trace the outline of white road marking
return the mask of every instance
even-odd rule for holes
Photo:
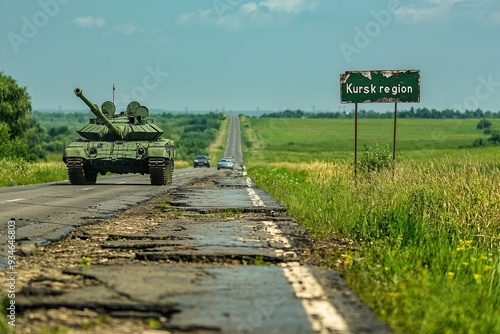
[[[314,277],[307,267],[296,264],[293,267],[290,263],[283,268],[283,272],[285,276],[292,285],[296,295],[302,302],[302,304],[315,333],[350,333],[348,326],[343,318],[329,301],[321,285]]]
[[[95,189],[95,187],[89,187],[87,188],[83,188],[82,191],[85,191]]]
[[[263,201],[260,197],[251,186],[251,179],[247,177],[246,179],[247,189],[246,187],[249,196],[254,206],[265,207],[265,203]]]
[[[311,272],[306,266],[302,266],[297,262],[287,262],[282,264],[284,275],[291,284],[294,290],[296,297],[301,300],[304,309],[315,333],[350,333],[347,323],[330,302],[320,283],[317,281]],[[292,248],[290,241],[282,233],[278,226],[273,221],[261,221],[265,226],[265,230],[270,236],[270,241],[283,244],[285,248]],[[275,249],[275,254],[279,257],[296,255],[293,251],[286,252],[282,249]]]
[[[264,203],[258,194],[257,195],[253,188],[246,188],[249,196],[252,202],[253,206],[264,207],[265,205]]]
[[[7,200],[2,203],[8,203],[20,201],[27,200],[24,198],[16,198],[18,199]]]
[[[277,225],[274,222],[270,221],[262,221],[262,222],[265,226],[265,231],[270,234],[272,235],[271,241],[274,242],[280,243],[284,245],[284,248],[292,248],[292,246],[288,239],[284,236],[283,236],[281,231]]]

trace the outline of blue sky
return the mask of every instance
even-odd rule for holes
[[[85,109],[73,93],[73,87],[81,87],[89,98],[98,103],[112,99],[112,85],[116,86],[115,101],[119,108],[134,98],[149,107],[171,110],[225,110],[242,111],[295,109],[325,111],[351,110],[353,105],[340,105],[339,75],[347,71],[361,70],[412,69],[421,71],[421,96],[419,104],[401,104],[401,109],[413,107],[500,110],[500,0],[361,0],[351,1],[329,0],[150,0],[138,1],[124,0],[88,1],[64,0],[15,1],[0,0],[0,71],[15,78],[19,85],[28,87],[34,109]],[[364,104],[361,108],[393,110],[391,105]]]

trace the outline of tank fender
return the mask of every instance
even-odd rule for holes
[[[175,157],[174,150],[169,150],[162,146],[160,147],[149,146],[145,155],[146,158],[153,157],[161,157],[170,159],[174,159]]]
[[[83,147],[74,147],[76,148],[67,147],[64,151],[63,159],[64,159],[68,157],[76,157],[87,158],[87,154]]]

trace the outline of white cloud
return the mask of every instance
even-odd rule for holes
[[[130,35],[138,31],[142,31],[142,29],[138,29],[136,26],[129,22],[123,24],[114,26],[114,30],[119,33],[126,35]]]
[[[400,20],[416,22],[420,22],[430,20],[442,16],[448,12],[453,3],[458,0],[423,0],[424,3],[419,5],[414,4],[406,6],[401,7],[396,10],[396,15]]]
[[[226,0],[214,0],[212,8],[206,9],[200,9],[196,11],[182,14],[177,17],[177,23],[182,25],[191,23],[196,20],[202,25],[208,25],[224,27],[233,30],[237,30],[246,26],[264,26],[273,22],[276,18],[308,11],[313,11],[318,5],[321,0],[263,0],[259,2],[250,2],[242,3],[242,1]]]
[[[476,18],[482,20],[486,17],[492,17],[490,8],[495,0],[421,0],[419,1],[415,1],[410,5],[399,7],[395,13],[398,20],[402,22],[415,22],[434,21],[452,18],[454,17],[467,18]]]
[[[315,9],[319,4],[319,0],[265,0],[260,3],[259,6],[266,7],[273,11],[292,13],[298,13],[304,11],[311,11]]]
[[[102,27],[106,26],[106,21],[101,17],[85,16],[87,17],[81,17],[75,18],[72,22],[76,25],[83,28]],[[111,35],[115,33],[119,33],[125,35],[131,35],[137,32],[144,32],[144,30],[135,26],[134,24],[129,22],[113,26],[112,30],[105,32],[106,35]]]
[[[74,24],[83,28],[99,27],[103,27],[106,23],[104,19],[101,17],[85,16],[87,17],[79,17],[75,18],[72,22]]]
[[[246,13],[250,13],[254,12],[258,10],[258,5],[254,2],[249,2],[251,3],[246,3],[241,5],[241,11]]]

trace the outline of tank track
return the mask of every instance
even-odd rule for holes
[[[148,162],[149,168],[150,180],[152,185],[166,185],[172,183],[173,176],[173,172],[174,164],[172,160],[161,158],[150,158]]]
[[[69,180],[72,185],[96,184],[97,174],[89,173],[85,171],[83,158],[67,158],[66,162]]]
[[[85,175],[84,170],[83,159],[81,158],[67,158],[66,163],[68,173],[69,181],[71,184],[76,185],[81,185],[85,184]]]

